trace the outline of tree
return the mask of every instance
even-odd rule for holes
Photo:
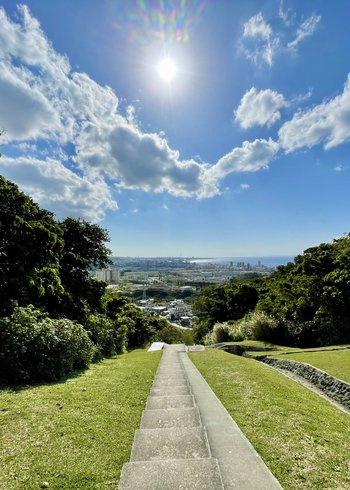
[[[254,286],[247,284],[232,283],[222,286],[211,286],[204,288],[199,296],[194,299],[193,304],[194,311],[200,315],[201,319],[208,320],[212,327],[217,322],[222,322],[230,320],[237,320],[241,318],[247,313],[255,308],[258,300],[258,291]]]
[[[290,343],[300,346],[311,346],[350,341],[350,234],[340,239],[335,240],[330,244],[323,244],[307,249],[303,254],[296,257],[293,263],[280,267],[268,280],[264,297],[259,303],[258,308],[284,321],[287,326],[287,337]]]
[[[106,248],[105,242],[109,240],[108,232],[95,224],[92,224],[81,219],[67,218],[59,223],[63,233],[63,237],[64,245],[59,260],[60,275],[65,294],[62,311],[66,316],[83,321],[89,309],[100,311],[102,308],[102,298],[105,288],[105,283],[92,278],[90,274],[92,267],[107,267],[111,262],[109,258],[110,250]]]
[[[56,307],[62,297],[63,289],[59,275],[59,269],[58,258],[63,248],[62,231],[54,219],[52,213],[41,209],[27,196],[19,190],[17,186],[0,175],[0,315],[9,314],[16,303],[22,306],[32,303],[37,306],[43,306],[48,309]]]

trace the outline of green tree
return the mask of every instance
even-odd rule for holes
[[[62,230],[55,221],[52,213],[42,209],[27,196],[19,190],[17,186],[0,175],[0,314],[10,314],[15,304],[24,305],[32,304],[50,309],[57,307],[61,300],[63,293],[63,288],[60,280],[58,259],[63,249]]]
[[[307,249],[303,254],[296,257],[293,263],[280,267],[268,280],[264,298],[258,303],[258,308],[280,319],[286,325],[288,341],[294,345],[303,346],[323,345],[350,341],[350,234],[329,244],[323,244]]]
[[[222,322],[230,320],[237,320],[243,317],[245,314],[254,309],[258,299],[258,290],[253,286],[248,284],[230,283],[223,286],[210,286],[203,289],[200,294],[193,300],[193,310],[203,319],[208,320],[212,326],[217,322]]]
[[[69,317],[83,321],[86,317],[88,310],[102,311],[102,298],[105,288],[105,283],[95,280],[90,274],[92,267],[103,268],[108,266],[111,262],[109,258],[110,250],[105,246],[105,242],[109,240],[108,232],[97,225],[93,224],[81,219],[67,218],[59,223],[63,233],[64,245],[59,260],[60,276],[65,292],[65,296],[62,308],[62,312]]]

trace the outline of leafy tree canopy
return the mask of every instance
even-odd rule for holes
[[[94,280],[89,273],[92,267],[106,267],[109,263],[109,251],[104,244],[108,239],[108,233],[97,225],[79,219],[67,218],[60,222],[56,221],[53,214],[40,208],[31,198],[19,190],[17,186],[0,175],[0,315],[6,315],[11,313],[15,305],[24,306],[32,304],[56,315],[63,314],[70,318],[83,320],[90,309],[95,310],[101,308],[101,300],[105,287],[104,283]]]

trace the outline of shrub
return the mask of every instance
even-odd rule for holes
[[[183,343],[187,345],[193,344],[193,336],[191,330],[185,330],[175,327],[171,324],[167,324],[163,329],[158,331],[154,336],[154,341],[159,341],[164,342],[170,344],[179,343]]]
[[[95,350],[95,346],[82,326],[68,319],[52,319],[30,305],[26,307],[16,307],[10,317],[2,318],[0,322],[0,378],[3,383],[26,383],[36,381],[53,381],[65,377],[74,371],[86,368],[92,360]]]
[[[204,338],[204,342],[207,346],[209,344],[213,344],[230,341],[232,340],[232,331],[231,327],[227,324],[220,323],[216,323],[214,326],[212,331],[208,333],[207,334]]]
[[[102,314],[90,314],[87,319],[85,326],[90,338],[96,346],[96,350],[94,360],[99,360],[105,357],[109,357],[118,354],[123,353],[126,347],[126,327],[122,323],[115,319],[113,320]]]
[[[203,343],[205,338],[208,333],[210,333],[212,326],[212,322],[208,319],[202,319],[197,322],[193,328],[193,337],[194,343],[198,344]]]
[[[257,310],[247,314],[238,324],[238,328],[241,334],[244,339],[248,339],[263,340],[267,341],[276,342],[280,340],[281,330],[281,326],[279,321],[274,317],[262,311]]]

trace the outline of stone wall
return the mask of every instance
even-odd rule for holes
[[[260,356],[255,358],[280,370],[287,370],[305,379],[323,392],[329,397],[350,409],[350,384],[333,377],[325,372],[305,363],[292,360],[280,359],[264,356]]]

